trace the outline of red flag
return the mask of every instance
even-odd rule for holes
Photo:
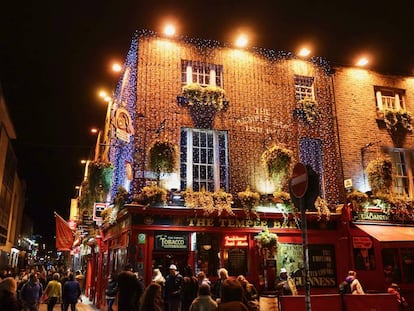
[[[73,236],[72,231],[68,223],[60,216],[55,212],[56,228],[56,247],[58,251],[69,251],[72,249],[73,241]]]

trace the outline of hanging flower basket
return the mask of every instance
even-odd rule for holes
[[[310,124],[314,123],[317,119],[319,115],[318,107],[317,103],[314,99],[307,97],[305,97],[297,102],[298,107],[294,110],[294,114],[299,117],[307,123]]]
[[[265,227],[261,232],[254,237],[255,241],[256,239],[257,246],[259,249],[260,254],[269,253],[272,255],[274,254],[277,248],[278,238],[276,234],[269,231],[268,227]]]
[[[149,168],[156,174],[157,178],[158,183],[160,178],[161,173],[173,173],[177,165],[178,157],[177,146],[171,142],[165,141],[156,140],[149,149],[149,153],[148,157],[149,161]]]
[[[384,121],[386,126],[388,130],[392,133],[400,131],[404,131],[411,132],[412,130],[412,118],[411,113],[403,109],[386,109],[383,111],[384,115]]]
[[[370,161],[366,169],[366,172],[368,177],[368,181],[371,187],[372,192],[375,194],[379,192],[385,193],[389,193],[391,188],[392,182],[392,164],[390,160],[381,158],[383,159],[377,159]]]
[[[160,203],[163,204],[167,202],[167,191],[159,186],[154,185],[152,186],[144,186],[140,195],[140,201],[145,204],[151,205],[155,205]]]
[[[276,184],[278,189],[281,189],[286,181],[287,176],[289,176],[291,168],[293,153],[291,150],[276,145],[263,152],[262,157],[262,161],[266,169],[269,176],[274,180]]]
[[[225,98],[225,92],[223,88],[216,86],[202,86],[196,82],[183,86],[182,91],[182,96],[177,96],[178,104],[187,106],[189,108],[190,114],[194,122],[195,127],[200,128],[211,128],[215,117],[216,112],[226,109],[228,104]]]

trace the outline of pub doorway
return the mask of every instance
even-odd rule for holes
[[[153,253],[152,260],[152,269],[159,268],[164,277],[169,274],[169,266],[172,264],[176,265],[179,272],[183,275],[184,269],[187,265],[191,265],[193,267],[192,263],[188,262],[189,258],[189,252],[162,252],[158,251]]]

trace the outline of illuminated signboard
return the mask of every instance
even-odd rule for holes
[[[247,247],[248,245],[248,236],[246,235],[227,235],[224,237],[225,241],[224,246],[227,247]]]

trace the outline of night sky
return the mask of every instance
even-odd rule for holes
[[[296,52],[301,43],[311,43],[314,55],[324,57],[334,65],[350,65],[358,55],[367,51],[373,58],[371,68],[387,73],[400,74],[410,74],[414,68],[414,34],[409,1],[396,1],[382,7],[378,1],[334,1],[222,0],[128,1],[88,0],[58,1],[26,0],[3,3],[0,9],[0,80],[17,136],[14,146],[18,160],[19,177],[27,182],[26,209],[34,220],[35,232],[51,238],[55,232],[53,210],[65,217],[69,216],[70,199],[76,196],[75,186],[80,184],[83,178],[83,168],[79,160],[90,157],[96,139],[88,132],[92,126],[103,126],[106,106],[96,95],[99,87],[112,91],[118,78],[110,70],[109,63],[114,60],[124,62],[134,30],[147,29],[159,32],[163,21],[167,18],[178,21],[178,33],[190,37],[216,40],[226,43],[232,42],[232,35],[238,30],[250,31],[251,45],[270,49]]]

